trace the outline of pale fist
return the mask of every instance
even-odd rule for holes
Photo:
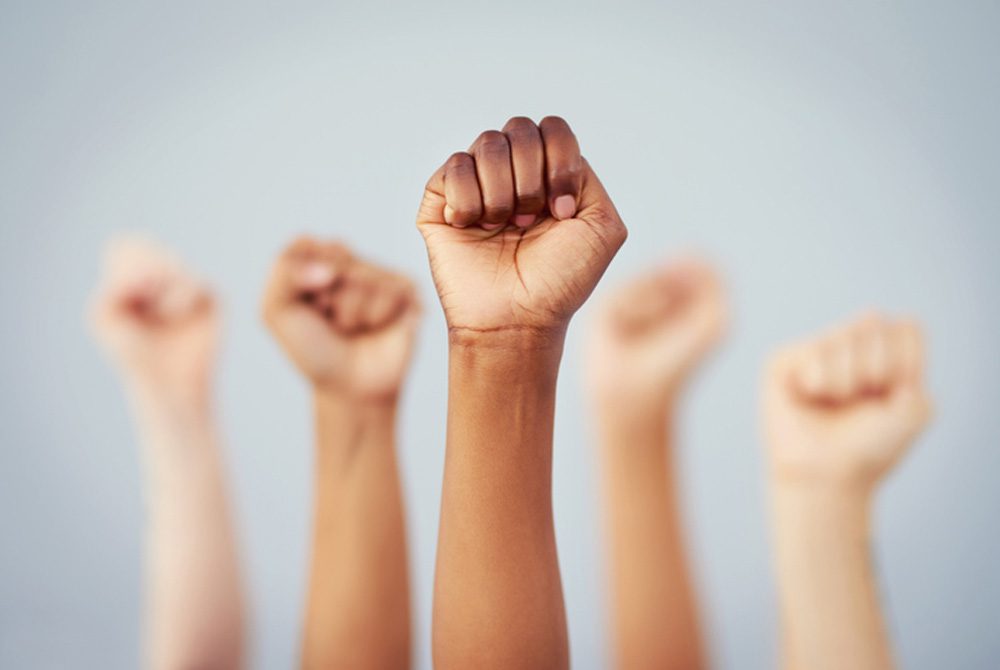
[[[166,393],[175,398],[188,397],[206,390],[216,352],[219,327],[214,299],[204,284],[167,251],[153,243],[135,238],[124,238],[108,244],[101,283],[91,304],[90,320],[95,336],[128,379],[158,394]]]
[[[780,481],[814,481],[870,488],[900,459],[931,417],[931,405],[923,383],[924,350],[920,329],[913,323],[868,316],[815,340],[789,348],[777,354],[766,372],[764,402],[765,428],[775,475]]]
[[[547,116],[538,124],[519,116],[508,121],[502,131],[484,131],[467,152],[454,153],[427,183],[417,222],[426,242],[432,272],[449,327],[474,331],[564,329],[572,315],[587,298],[626,237],[626,228],[598,179],[580,153],[576,138],[564,120]]]
[[[591,392],[602,406],[615,405],[631,408],[654,407],[661,410],[673,398],[688,376],[720,340],[726,326],[726,308],[721,282],[709,264],[696,260],[683,260],[646,274],[613,293],[601,306],[591,330],[587,350],[587,377]]]
[[[292,244],[276,262],[266,289],[263,304],[264,320],[287,354],[299,369],[318,389],[338,393],[352,400],[392,399],[399,391],[410,360],[419,318],[419,307],[413,286],[406,278],[355,258],[344,245],[303,238]]]

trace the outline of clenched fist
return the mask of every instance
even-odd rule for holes
[[[916,324],[873,316],[861,319],[820,338],[778,352],[766,372],[763,407],[766,435],[770,445],[773,470],[779,481],[816,481],[869,489],[899,460],[930,418],[931,406],[923,381],[924,350],[920,330]]]
[[[344,245],[303,238],[292,244],[279,258],[274,267],[264,296],[263,313],[265,321],[285,351],[299,369],[317,388],[360,400],[392,398],[398,393],[408,366],[419,320],[419,306],[413,286],[407,279],[356,258]]]
[[[97,338],[119,366],[128,380],[160,395],[166,393],[173,399],[187,399],[206,390],[215,356],[219,329],[214,299],[204,284],[165,250],[151,242],[129,238],[116,241],[109,245],[105,258],[103,279],[91,306],[91,324]]]
[[[590,389],[599,402],[635,408],[653,405],[661,409],[673,398],[688,375],[718,342],[725,328],[726,312],[721,282],[709,264],[694,260],[684,260],[648,273],[617,291],[602,305],[590,334],[587,366]]]
[[[560,117],[547,117],[538,124],[520,116],[509,120],[501,131],[485,131],[466,152],[455,153],[428,181],[416,223],[425,240],[434,279],[450,330],[489,331],[512,330],[561,331],[588,296],[626,237],[626,230],[611,201],[580,151],[574,134]]]

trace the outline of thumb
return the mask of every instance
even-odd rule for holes
[[[265,321],[270,321],[274,316],[304,293],[316,292],[333,286],[340,275],[341,270],[335,262],[329,259],[316,257],[310,258],[302,258],[286,254],[275,264],[265,290],[262,309]]]
[[[444,164],[436,171],[427,182],[417,215],[417,225],[419,229],[427,225],[442,224],[446,223],[445,214],[446,199],[445,192],[445,172],[448,164]]]
[[[579,201],[579,205],[576,217],[588,223],[605,239],[610,243],[615,251],[623,244],[627,236],[627,230],[616,208],[599,179],[586,159],[582,159],[584,164],[583,176]]]

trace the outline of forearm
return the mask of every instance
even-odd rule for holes
[[[207,398],[203,393],[169,400],[137,388],[132,395],[144,449],[145,487],[148,513],[146,546],[148,617],[145,636],[148,666],[168,670],[181,667],[239,668],[242,664],[243,632],[243,601],[236,543],[227,496],[219,443]]]
[[[448,432],[434,605],[434,655],[437,668],[556,668],[568,666],[568,642],[553,523],[551,499],[552,434],[556,381],[563,340],[561,333],[552,337],[516,334],[482,338],[453,333],[450,352]]]
[[[409,665],[410,647],[409,597],[404,519],[394,442],[396,402],[362,403],[319,393],[314,398],[317,440],[315,482],[314,541],[302,660],[304,668],[404,668]]]
[[[680,518],[671,441],[672,411],[660,405],[632,412],[606,407],[598,407],[600,450],[603,463],[606,531],[608,542],[615,667],[624,668],[696,668],[704,666],[700,631],[693,591],[684,548],[683,525]]]
[[[876,582],[871,563],[869,504],[867,496],[859,492],[811,487],[804,483],[774,485],[773,498],[777,567],[787,668],[836,668],[881,669],[893,667],[891,652],[881,614]]]

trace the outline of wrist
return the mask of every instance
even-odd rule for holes
[[[375,396],[360,396],[319,386],[313,386],[313,403],[317,416],[323,418],[332,418],[339,422],[355,424],[362,423],[375,423],[390,420],[394,420],[398,403],[398,393]]]
[[[826,500],[871,500],[878,482],[876,478],[864,476],[857,469],[831,463],[815,464],[803,464],[792,462],[776,462],[772,460],[770,467],[770,477],[772,488],[775,492],[797,498],[814,497]]]
[[[673,414],[676,403],[676,391],[670,387],[637,389],[622,385],[600,385],[592,388],[590,392],[592,407],[601,423],[613,425],[636,422],[647,424],[653,421],[660,422]]]
[[[846,533],[867,537],[871,510],[871,494],[866,490],[850,486],[809,484],[799,482],[789,483],[776,483],[772,488],[772,504],[779,528],[790,527],[793,533],[813,536],[826,533]]]
[[[360,455],[378,453],[394,448],[396,412],[396,401],[383,399],[373,400],[317,389],[313,396],[316,436],[316,476],[325,481],[332,476],[344,476],[351,472]]]
[[[561,353],[567,330],[565,325],[553,327],[541,327],[518,325],[503,326],[483,328],[449,325],[449,345],[452,349],[463,348],[487,351],[492,350],[506,352],[513,352],[557,350]]]
[[[499,386],[511,391],[525,384],[539,390],[554,390],[564,345],[565,329],[541,329],[514,327],[482,330],[463,328],[449,328],[449,357],[451,374],[469,379],[475,387],[490,387]]]
[[[212,408],[211,392],[208,383],[169,387],[133,378],[128,385],[130,401],[135,411],[144,423],[156,426],[179,426],[196,427],[211,424]]]
[[[511,398],[522,390],[531,390],[530,396],[540,393],[554,394],[563,347],[562,339],[554,340],[546,335],[538,338],[534,334],[491,334],[487,336],[480,334],[470,337],[466,334],[452,336],[449,348],[449,371],[452,387],[461,384],[471,388]]]

